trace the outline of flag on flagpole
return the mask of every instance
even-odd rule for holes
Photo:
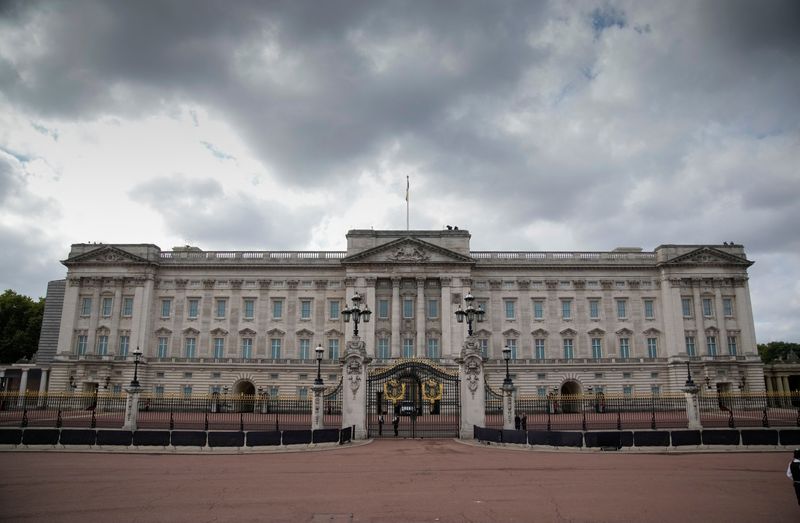
[[[409,193],[410,185],[409,176],[407,176],[407,181],[406,196],[405,198],[407,203],[409,200]]]

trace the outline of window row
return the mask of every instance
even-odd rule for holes
[[[705,341],[705,346],[706,350],[705,355],[710,356],[716,356],[721,355],[718,351],[718,343],[716,335],[707,335]],[[697,349],[695,336],[691,335],[685,335],[685,344],[687,355],[691,357],[699,355]],[[736,336],[727,336],[727,355],[732,356],[738,356],[738,344]]]
[[[562,338],[560,345],[547,344],[546,338],[535,338],[531,349],[530,356],[518,353],[518,340],[514,338],[505,339],[506,346],[511,350],[511,360],[530,358],[538,360],[553,359],[560,359],[571,360],[575,358],[576,343],[574,338]],[[621,337],[617,339],[617,345],[609,350],[604,347],[604,338],[593,337],[589,340],[588,353],[592,359],[613,358],[627,359],[631,358],[633,344],[631,338]],[[658,337],[647,337],[645,341],[646,353],[644,357],[651,358],[658,358]],[[481,338],[479,342],[483,356],[490,357],[489,350],[489,339]]]
[[[563,320],[572,320],[575,312],[575,300],[570,298],[559,298],[558,315]],[[614,303],[614,313],[616,318],[620,320],[626,320],[630,318],[630,300],[626,298],[615,298]],[[588,298],[588,319],[601,320],[603,310],[601,298]],[[516,320],[518,315],[517,306],[517,300],[512,298],[503,299],[503,309],[505,320]],[[532,299],[533,320],[542,320],[546,319],[546,299]],[[655,300],[651,298],[646,298],[641,301],[644,318],[650,320],[654,320],[656,316]],[[483,301],[484,311],[486,306]]]
[[[712,297],[702,297],[701,303],[702,316],[708,318],[715,317],[715,299]],[[681,297],[682,314],[684,318],[691,318],[695,317],[695,306],[693,297]],[[734,317],[735,306],[733,297],[722,297],[723,317]]]
[[[377,338],[375,354],[377,358],[384,359],[388,359],[392,358],[390,340],[387,336]],[[436,359],[441,358],[440,339],[435,337],[426,338],[425,357],[431,359]],[[401,358],[412,358],[416,356],[415,342],[415,338],[407,337],[403,337],[401,343]]]

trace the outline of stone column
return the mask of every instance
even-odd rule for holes
[[[142,388],[137,386],[131,386],[124,389],[127,395],[126,402],[123,429],[133,431],[137,430],[137,425],[139,406],[139,398]]]
[[[391,354],[392,358],[397,358],[401,357],[401,336],[400,332],[401,318],[401,307],[400,290],[401,278],[397,277],[392,277],[392,289],[391,332]]]
[[[377,308],[375,291],[377,278],[373,277],[366,277],[365,282],[366,286],[363,293],[363,302],[364,306],[369,308],[372,313],[371,320],[367,323],[362,323],[363,333],[363,338],[367,344],[370,357],[376,357],[376,343],[375,330],[377,314]]]
[[[455,360],[459,367],[461,414],[460,439],[472,439],[474,435],[473,426],[485,427],[485,375],[483,369],[483,359],[480,352],[480,347],[476,337],[472,336],[465,340],[460,356]]]
[[[19,388],[18,402],[17,405],[19,406],[23,406],[25,402],[27,389],[28,371],[30,369],[21,369],[21,378]]]
[[[503,428],[507,430],[512,430],[516,428],[514,421],[515,413],[514,394],[516,387],[511,383],[504,383],[501,388],[503,395]]]
[[[353,439],[362,439],[366,438],[366,392],[367,372],[366,365],[372,360],[366,355],[365,343],[358,337],[354,336],[347,344],[345,354],[340,360],[343,365],[342,427],[354,426]]]
[[[451,292],[450,288],[451,282],[451,277],[440,277],[441,292],[440,303],[441,329],[442,333],[441,346],[441,357],[448,358],[455,354],[454,347],[451,346],[452,334],[451,329],[453,314],[451,307]]]
[[[44,406],[45,399],[45,395],[47,391],[48,369],[41,369],[41,374],[39,386],[39,390],[38,401],[37,406],[41,407]]]
[[[415,353],[417,357],[426,357],[426,349],[425,308],[425,295],[424,290],[425,278],[421,277],[416,278],[417,288],[416,311],[415,325],[416,327],[416,349]]]
[[[324,412],[323,404],[324,402],[324,392],[325,386],[322,384],[319,385],[316,384],[312,386],[313,397],[312,398],[312,415],[311,430],[317,430],[324,428],[323,418]]]

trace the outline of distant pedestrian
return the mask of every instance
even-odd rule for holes
[[[382,429],[384,422],[384,418],[382,413],[381,413],[378,418],[378,435],[381,436],[382,434]]]
[[[515,414],[514,421],[515,428],[516,430],[520,430],[521,426],[521,419],[519,415],[517,414]]]
[[[394,436],[397,437],[399,434],[399,416],[395,414],[392,421],[393,428],[394,432]]]
[[[521,429],[523,430],[527,430],[527,417],[526,413],[523,413],[521,419]]]
[[[799,505],[800,503],[800,449],[795,449],[793,459],[788,466],[786,474],[788,478],[792,479],[795,492]]]

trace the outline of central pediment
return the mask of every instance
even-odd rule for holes
[[[469,264],[476,263],[472,258],[442,247],[411,237],[404,237],[341,259],[343,264],[350,263],[410,264],[446,263]]]
[[[81,264],[119,265],[142,264],[150,264],[150,261],[146,259],[111,245],[104,245],[95,249],[76,256],[72,256],[61,262],[66,266]]]

